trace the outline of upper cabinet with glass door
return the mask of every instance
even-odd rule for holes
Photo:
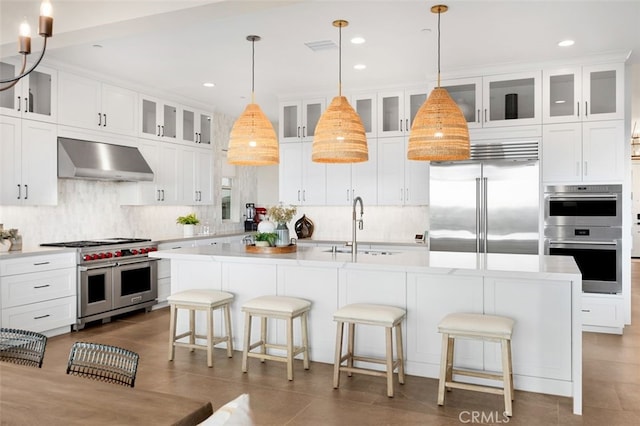
[[[281,142],[293,142],[305,140],[313,140],[316,126],[320,118],[326,107],[326,100],[323,98],[287,101],[280,103],[279,137]]]
[[[43,66],[39,66],[27,76],[22,78],[16,85],[7,90],[0,92],[0,114],[47,122],[55,123],[57,119],[57,71]],[[0,78],[4,79],[15,76],[20,68],[19,62],[6,61],[0,62]]]
[[[140,130],[140,136],[146,138],[170,141],[176,141],[178,133],[178,103],[167,102],[154,98],[141,95],[140,98],[141,125]]]
[[[212,137],[211,130],[211,115],[200,111],[189,108],[183,108],[181,112],[182,114],[182,139],[184,142],[210,145]]]
[[[365,134],[367,138],[376,137],[377,133],[377,97],[375,93],[368,93],[366,94],[354,94],[350,96],[350,104],[354,109],[361,119],[365,130]]]
[[[378,93],[377,118],[377,133],[378,137],[385,137],[408,136],[415,116],[420,107],[426,102],[427,92],[426,87],[420,87],[418,88]]]
[[[441,87],[445,88],[463,112],[470,129],[479,128],[541,124],[541,79],[539,71],[530,72],[459,79],[441,80]],[[432,82],[432,88],[437,86],[436,82]]]
[[[583,121],[624,119],[624,64],[609,64],[583,67],[576,67],[544,70],[543,119],[544,123],[576,122]]]

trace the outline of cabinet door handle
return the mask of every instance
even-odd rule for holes
[[[300,190],[298,190],[297,193],[297,200],[300,201]]]
[[[484,112],[484,121],[486,124],[487,120],[487,110],[485,107]]]
[[[196,139],[194,139],[197,144],[198,142],[198,134],[199,133],[195,132],[195,136],[193,137]]]
[[[162,194],[162,201],[165,201],[165,193],[164,189],[161,190]]]
[[[346,201],[349,201],[350,200],[349,195],[350,195],[349,193],[349,189],[346,190],[347,198],[346,196]]]
[[[403,130],[403,121],[404,120],[400,119],[400,132],[404,131]]]
[[[46,315],[39,316],[32,318],[35,319],[41,319],[46,318],[50,316],[50,314],[46,314]]]
[[[580,311],[587,313],[591,312],[591,310],[589,309],[583,309]]]
[[[407,118],[405,121],[405,127],[406,131],[409,131],[409,121]]]
[[[302,193],[303,197],[302,195],[302,200],[303,202],[306,201],[306,190],[303,189]]]
[[[301,129],[299,125],[297,128],[297,136],[299,139],[300,135],[300,131]]]
[[[165,136],[164,129],[164,125],[161,126],[162,132],[161,136],[163,137]]]
[[[481,110],[479,109],[478,108],[477,113],[476,122],[479,123],[480,123],[481,117],[480,119],[481,115]]]
[[[156,201],[160,201],[160,190],[157,190],[157,196]]]
[[[50,287],[50,285],[48,284],[44,284],[46,285],[35,286],[32,288],[37,289]]]
[[[18,190],[17,197],[18,200],[21,199],[21,186],[22,185],[18,184],[17,185]]]
[[[585,117],[588,117],[588,101],[585,101]]]
[[[577,106],[577,117],[580,117],[579,102],[576,102]]]
[[[29,112],[29,102],[27,97],[24,98],[25,106],[24,110],[25,114]]]
[[[102,126],[102,115],[101,113],[97,113],[99,120],[98,125],[99,127]]]
[[[302,129],[302,137],[306,137],[307,136],[306,133],[306,126],[303,126]]]
[[[405,188],[405,201],[408,202],[409,200],[409,192],[408,188]]]
[[[400,201],[403,201],[403,197],[404,193],[403,188],[400,188]]]
[[[25,186],[25,196],[24,198],[25,200],[28,199],[28,186],[27,184],[23,185]]]
[[[104,118],[104,122],[103,127],[106,127],[107,125],[107,115],[105,114],[103,114]]]
[[[18,102],[17,103],[18,106],[17,111],[20,112],[21,110],[21,98],[19,95],[17,98]]]
[[[157,136],[160,136],[160,125],[157,125]]]
[[[34,263],[33,266],[39,266],[46,265],[50,263],[49,261],[44,261],[46,262],[42,262]]]

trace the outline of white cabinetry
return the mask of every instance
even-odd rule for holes
[[[369,159],[365,162],[349,164],[326,164],[326,205],[351,205],[355,197],[360,196],[367,205],[377,205],[377,183],[378,179],[377,166],[377,138],[368,139],[368,153]]]
[[[140,99],[141,123],[140,136],[146,138],[168,141],[176,141],[179,132],[178,125],[178,104],[142,95]]]
[[[624,326],[624,298],[620,295],[596,294],[582,294],[582,322],[584,331],[611,333],[622,334]]]
[[[326,201],[326,165],[323,163],[314,163],[311,159],[312,142],[306,141],[307,142],[284,143],[280,144],[279,183],[279,197],[280,201],[286,204],[301,205],[324,205]]]
[[[361,119],[365,130],[365,134],[370,143],[372,138],[376,138],[378,129],[377,124],[378,115],[377,114],[377,97],[376,93],[366,94],[354,94],[350,96],[350,103]]]
[[[378,138],[378,205],[428,205],[429,171],[429,162],[407,160],[406,155],[406,150],[407,139],[403,137]]]
[[[171,143],[159,143],[155,141],[140,139],[138,148],[154,173],[154,178],[152,182],[141,182],[122,185],[121,200],[123,204],[140,205],[174,205],[182,203],[182,177],[179,172],[182,146]]]
[[[59,111],[59,124],[94,130],[96,129],[131,136],[137,136],[138,112],[138,95],[134,91],[100,82],[95,80],[63,72],[59,77],[59,91],[61,95],[58,107]]]
[[[212,137],[211,120],[212,118],[210,114],[187,107],[183,107],[181,110],[182,122],[182,129],[181,138],[183,142],[210,145]]]
[[[0,152],[0,205],[57,205],[57,199],[57,126],[49,123],[4,116],[0,116],[0,133],[1,137]]]
[[[293,142],[303,140],[312,140],[315,133],[316,126],[320,118],[326,107],[326,100],[323,98],[313,98],[315,99],[296,100],[281,102],[280,107],[279,136],[281,142]]]
[[[69,332],[69,326],[76,323],[76,254],[72,252],[48,255],[28,256],[0,260],[0,305],[2,313],[2,327],[23,329],[53,335]]]
[[[543,181],[548,182],[601,182],[622,181],[624,176],[624,121],[619,120],[576,123],[552,124],[543,126],[542,163]]]
[[[440,85],[447,90],[463,112],[467,120],[469,128],[515,126],[541,124],[542,89],[540,71],[538,71],[460,79],[444,80]],[[432,87],[437,86],[433,82]]]
[[[13,87],[4,91],[0,92],[0,115],[5,115],[40,121],[55,123],[57,118],[56,110],[58,89],[57,84],[57,71],[39,65],[38,68],[22,79]],[[17,62],[3,60],[0,64],[0,79],[9,78],[17,75],[21,65]]]
[[[213,202],[212,179],[212,153],[210,148],[203,149],[187,147],[182,148],[182,162],[181,169],[182,173],[181,180],[183,189],[182,192],[182,200],[184,204],[191,205],[209,205]]]
[[[543,102],[543,123],[551,123],[624,119],[624,64],[609,64],[580,67],[571,67],[555,69],[543,70],[544,85]]]
[[[377,114],[377,133],[378,137],[392,136],[408,136],[416,113],[425,101],[427,96],[425,87],[384,92],[378,93]]]

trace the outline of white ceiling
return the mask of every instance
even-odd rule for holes
[[[259,34],[263,39],[255,45],[255,78],[256,100],[273,121],[278,121],[278,96],[314,92],[338,93],[338,49],[313,52],[303,43],[328,40],[338,43],[338,30],[331,25],[334,19],[347,19],[351,24],[343,30],[343,56],[342,69],[343,91],[351,91],[426,81],[437,72],[437,16],[429,11],[436,2],[409,0],[364,1],[314,0],[255,1],[235,0],[222,1],[120,0],[51,0],[54,8],[54,35],[50,43],[46,58],[99,72],[120,80],[130,81],[153,90],[160,89],[207,105],[212,109],[236,117],[251,98],[251,43],[245,40],[248,34]],[[640,64],[640,0],[472,1],[447,0],[449,11],[441,16],[441,76],[465,74],[465,70],[484,68],[502,69],[507,64],[571,61],[578,58],[609,53],[632,53],[629,61]],[[0,57],[15,55],[17,26],[25,16],[36,27],[40,0],[0,0]],[[557,42],[567,38],[575,39],[576,44],[569,48],[559,48]],[[363,36],[367,43],[355,46],[348,41],[355,35]],[[35,36],[32,44],[35,56],[42,43]],[[356,71],[352,66],[357,63],[367,64],[366,70]],[[201,85],[211,80],[217,87],[209,89]]]

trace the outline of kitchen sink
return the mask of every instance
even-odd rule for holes
[[[358,254],[377,255],[391,255],[399,253],[398,252],[383,250],[362,249],[357,252]],[[351,254],[351,248],[340,247],[335,250],[331,249],[324,250],[324,252],[333,253],[346,253]]]

